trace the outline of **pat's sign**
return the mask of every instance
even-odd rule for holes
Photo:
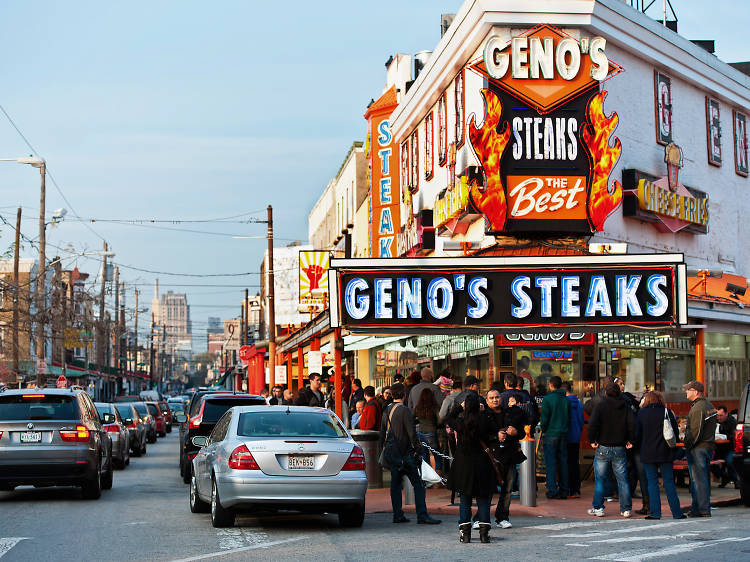
[[[515,37],[493,36],[486,42],[481,59],[470,63],[469,67],[484,77],[486,87],[480,91],[485,103],[484,116],[471,115],[468,130],[471,146],[482,166],[483,178],[470,186],[469,196],[473,206],[485,215],[488,233],[541,232],[589,234],[602,229],[606,218],[621,204],[622,192],[619,182],[609,186],[609,175],[621,154],[620,140],[611,137],[619,121],[616,112],[607,117],[604,111],[605,92],[599,90],[600,82],[622,71],[621,67],[607,59],[606,40],[601,37],[573,37],[545,23]]]
[[[620,326],[650,328],[673,326],[687,322],[685,279],[686,273],[681,254],[655,255],[512,257],[495,257],[464,259],[440,258],[374,260],[330,260],[335,274],[330,277],[331,327],[342,327],[354,332],[380,331],[384,333],[440,333],[447,329],[465,332],[518,332],[520,327],[525,330],[563,332],[579,331],[583,328]]]

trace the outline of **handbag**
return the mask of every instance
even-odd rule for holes
[[[483,449],[489,458],[496,474],[498,486],[504,486],[504,479],[500,464],[493,454],[491,449],[482,441],[480,439],[480,444]]]
[[[666,406],[664,410],[665,414],[663,424],[663,436],[667,444],[670,448],[674,448],[676,445],[676,441],[675,436],[671,422],[668,415],[668,411]]]
[[[392,406],[387,419],[386,426],[386,435],[383,447],[378,458],[378,464],[383,468],[390,468],[389,463],[387,458],[388,456],[386,452],[389,446],[388,438],[390,434],[390,427],[393,414],[395,410],[399,404],[397,403]]]
[[[434,484],[442,482],[442,479],[429,463],[422,459],[420,473],[421,471],[421,479],[425,482],[429,484]]]

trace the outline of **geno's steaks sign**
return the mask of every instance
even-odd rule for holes
[[[579,331],[583,328],[623,326],[650,329],[687,323],[686,271],[681,254],[654,255],[517,257],[442,258],[331,260],[331,268],[336,273],[328,278],[331,300],[331,327],[344,327],[352,332],[415,333],[444,333],[446,329],[467,332],[518,332],[520,328],[568,331]]]

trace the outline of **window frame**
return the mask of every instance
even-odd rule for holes
[[[445,166],[447,159],[447,118],[446,93],[445,92],[439,97],[438,106],[438,162],[439,166]]]
[[[748,177],[750,170],[750,164],[748,158],[748,138],[747,129],[748,115],[733,108],[732,114],[733,130],[733,147],[735,167],[735,173],[743,177]],[[737,126],[740,119],[744,125],[744,131],[742,131],[744,138],[744,160],[745,164],[744,168],[740,166],[740,162],[738,156],[738,148],[740,148],[738,144],[738,130]]]
[[[655,132],[657,144],[665,146],[672,142],[673,138],[673,98],[671,86],[671,78],[667,75],[655,69],[654,72],[654,100],[655,122]],[[660,91],[660,83],[666,85],[669,96],[669,100],[668,107],[664,108],[668,111],[669,119],[669,132],[668,136],[663,136],[661,132],[660,122],[660,115],[663,110],[661,106]]]
[[[410,166],[409,159],[410,155],[409,136],[400,144],[400,157],[401,185],[405,186],[408,190],[410,187]]]
[[[454,80],[454,135],[456,148],[460,148],[464,143],[465,137],[465,78],[463,67],[459,72]]]
[[[434,172],[434,132],[433,111],[430,111],[425,117],[425,131],[424,154],[424,175],[426,180],[432,179]]]
[[[410,159],[410,189],[413,193],[419,190],[419,152],[418,129],[417,127],[410,136],[410,144],[411,148]]]
[[[720,105],[719,100],[710,96],[705,96],[706,112],[706,129],[707,155],[709,164],[717,167],[721,167],[723,160],[722,144],[721,142],[722,138],[721,115]],[[715,130],[718,134],[718,142],[716,146],[718,149],[718,156],[713,153],[714,144],[713,141],[713,134]],[[718,123],[715,129],[711,119],[712,108],[716,109]]]

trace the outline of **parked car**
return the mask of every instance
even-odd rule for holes
[[[97,402],[95,405],[99,414],[100,419],[111,441],[112,459],[114,467],[118,469],[124,469],[130,462],[130,454],[129,431],[126,425],[123,421],[114,404]],[[112,414],[115,418],[113,422],[109,423],[105,421],[103,415],[106,413]]]
[[[179,438],[178,442],[179,450],[179,459],[180,473],[185,483],[189,483],[190,474],[186,469],[189,464],[185,455],[185,447],[186,435],[188,427],[188,422],[191,417],[197,416],[201,405],[202,397],[208,394],[227,394],[227,390],[205,390],[191,392],[190,399],[186,402],[185,411],[185,420],[179,422]]]
[[[49,486],[65,485],[80,486],[86,499],[99,499],[102,489],[112,488],[113,469],[110,440],[101,422],[94,403],[84,390],[70,389],[46,389],[8,390],[0,393],[0,490],[9,491],[20,485]],[[112,414],[103,414],[105,422],[112,423],[115,419]]]
[[[290,510],[308,513],[337,513],[341,526],[360,527],[364,520],[367,483],[363,450],[356,443],[336,415],[327,409],[289,406],[238,406],[230,409],[220,419],[209,436],[193,436],[192,443],[201,448],[194,459],[189,496],[192,513],[210,511],[213,527],[233,526],[236,512],[259,510]]]
[[[166,423],[158,402],[146,401],[145,403],[147,406],[149,413],[153,418],[155,420],[156,434],[158,437],[162,437],[166,436]]]
[[[173,424],[172,415],[171,409],[166,400],[158,401],[158,405],[164,418],[166,430],[166,433],[171,433]]]
[[[140,401],[141,399],[139,396],[135,395],[119,395],[114,398],[114,403],[128,402],[130,403]]]
[[[746,384],[740,399],[737,420],[733,461],[735,469],[740,478],[740,490],[742,500],[745,506],[750,507],[750,384]]]
[[[137,411],[141,420],[146,425],[146,435],[148,443],[155,443],[157,439],[156,419],[151,414],[146,403],[144,402],[132,402],[133,405]]]
[[[182,453],[184,465],[181,472],[185,483],[189,483],[191,475],[191,462],[197,453],[199,448],[191,442],[192,437],[199,435],[209,435],[219,419],[227,410],[235,406],[246,405],[266,405],[264,397],[248,394],[238,394],[210,393],[202,395],[197,413],[188,420],[184,433],[184,439]]]
[[[146,454],[147,448],[147,427],[141,420],[138,412],[132,403],[117,403],[115,406],[127,428],[129,433],[129,442],[132,455],[138,457]]]

